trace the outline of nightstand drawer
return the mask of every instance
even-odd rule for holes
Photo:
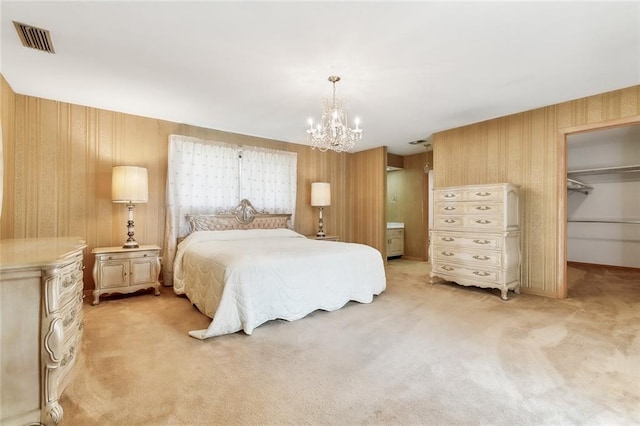
[[[149,258],[154,259],[158,256],[159,248],[156,250],[138,250],[132,251],[134,249],[127,249],[131,251],[124,252],[119,252],[109,253],[111,252],[94,253],[97,259],[103,261],[139,259],[142,258]]]

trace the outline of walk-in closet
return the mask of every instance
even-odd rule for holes
[[[640,125],[631,125],[568,135],[567,140],[567,259],[570,266],[586,268],[592,271],[598,267],[603,274],[607,270],[622,270],[626,274],[637,274],[637,280],[640,287]]]

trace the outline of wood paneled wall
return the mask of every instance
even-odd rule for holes
[[[147,167],[149,176],[149,202],[135,206],[135,237],[141,243],[162,245],[165,221],[165,193],[168,145],[168,136],[173,133],[241,145],[251,145],[296,152],[298,156],[298,180],[295,230],[303,234],[315,234],[318,220],[318,210],[310,206],[310,186],[313,181],[326,181],[332,184],[332,203],[324,212],[325,230],[350,242],[352,212],[348,204],[352,192],[347,173],[348,160],[351,154],[328,152],[322,153],[307,146],[224,132],[27,96],[14,94],[3,79],[2,89],[5,167],[3,215],[0,219],[3,238],[79,236],[87,241],[88,247],[85,251],[85,289],[94,288],[91,273],[94,258],[89,252],[95,247],[122,245],[126,237],[126,211],[124,205],[111,203],[111,170],[114,165],[133,165]],[[4,123],[15,123],[15,135],[11,136]],[[13,104],[16,112],[10,112]]]
[[[349,156],[348,178],[351,183],[349,197],[349,202],[351,213],[350,237],[351,241],[369,245],[379,250],[386,260],[386,211],[385,207],[386,189],[386,174],[387,152],[386,146],[355,153]]]
[[[566,207],[564,203],[566,168],[564,129],[587,125],[592,127],[625,117],[631,117],[640,115],[640,85],[624,89],[533,110],[434,134],[434,167],[436,188],[459,185],[480,183],[510,182],[521,185],[523,205],[522,237],[523,241],[522,265],[523,269],[523,291],[553,297],[564,297],[563,267],[565,241],[562,229]]]
[[[405,225],[405,257],[422,260],[427,260],[427,227],[428,220],[427,216],[428,212],[424,200],[428,197],[427,190],[428,175],[424,173],[424,168],[426,161],[426,153],[404,156],[404,162],[405,182],[404,189],[407,202],[405,205],[404,219]]]
[[[0,207],[0,239],[7,235],[12,235],[11,227],[2,220],[7,211],[14,211],[14,205],[13,198],[7,195],[12,191],[15,169],[15,165],[13,161],[8,161],[14,157],[14,145],[11,141],[15,140],[15,94],[2,75],[0,73],[0,122],[2,133],[2,140],[0,140],[0,144],[2,144],[2,175],[2,194],[0,194],[1,203]]]

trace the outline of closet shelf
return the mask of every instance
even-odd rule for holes
[[[614,224],[640,224],[640,220],[626,220],[622,219],[616,220],[591,219],[590,219],[568,219],[567,222],[572,223],[591,223]]]
[[[585,194],[589,194],[589,192],[594,188],[590,186],[576,180],[567,178],[567,189],[573,191],[580,192]]]
[[[640,165],[632,165],[630,166],[620,166],[612,167],[596,168],[576,170],[571,170],[566,173],[569,175],[575,176],[598,175],[602,174],[623,173],[629,173],[640,172]]]

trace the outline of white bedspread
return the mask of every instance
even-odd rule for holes
[[[208,328],[188,332],[193,337],[201,339],[242,331],[250,335],[257,326],[273,319],[297,320],[318,309],[329,311],[340,309],[349,301],[369,303],[386,288],[386,278],[381,253],[374,248],[361,244],[312,240],[288,229],[203,231],[193,233],[180,243],[174,263],[174,291],[178,294],[185,294],[198,309],[213,320]]]

